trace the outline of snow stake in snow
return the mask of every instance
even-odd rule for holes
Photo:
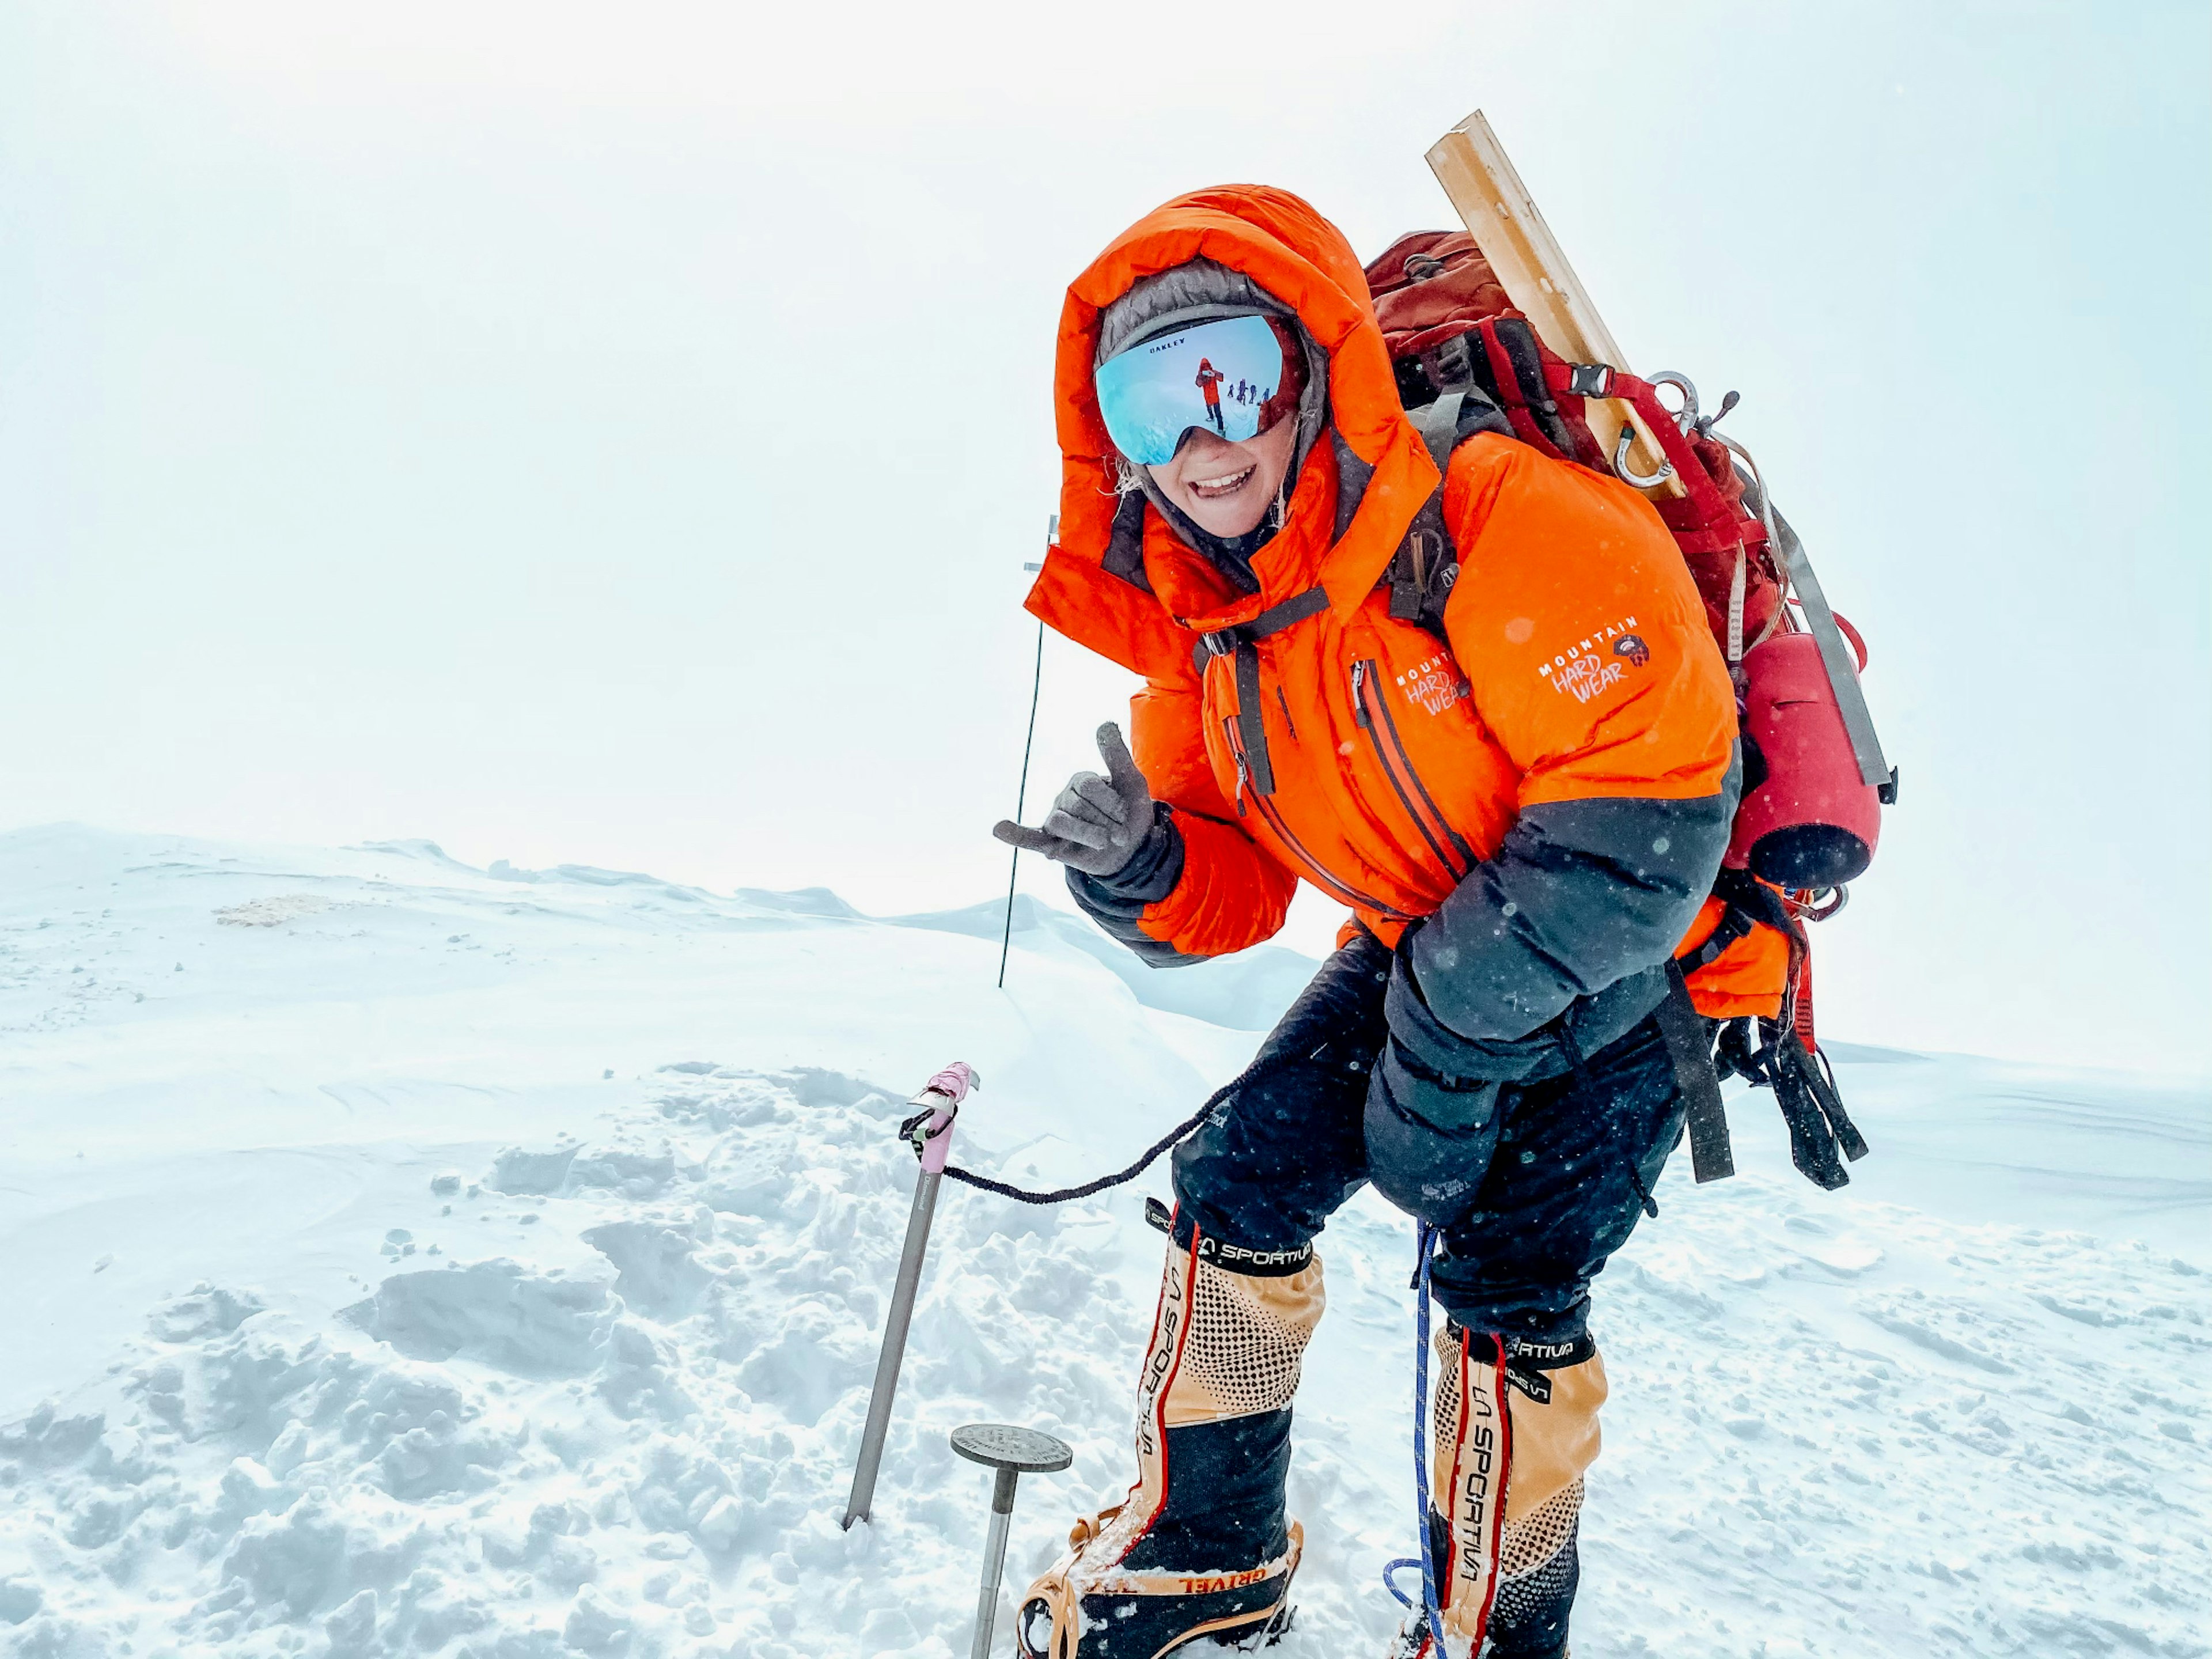
[[[992,1510],[980,1585],[977,1620],[971,1648],[971,1659],[988,1659],[1017,1485],[1021,1473],[1047,1473],[1062,1471],[1072,1465],[1073,1449],[1050,1435],[1012,1425],[976,1424],[957,1429],[951,1435],[951,1448],[962,1456],[995,1469]]]
[[[868,1520],[939,1188],[949,1155],[952,1125],[962,1102],[981,1082],[970,1066],[957,1060],[933,1077],[908,1104],[922,1109],[904,1127],[921,1158],[921,1165],[877,1368],[860,1456],[842,1526],[847,1531],[856,1520]]]

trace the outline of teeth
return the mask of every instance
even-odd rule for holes
[[[1249,466],[1237,472],[1211,479],[1192,481],[1191,489],[1201,490],[1225,489],[1243,483],[1256,468]]]

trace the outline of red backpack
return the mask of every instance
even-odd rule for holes
[[[1761,923],[1790,939],[1790,964],[1778,1020],[1731,1024],[1721,1043],[1721,1066],[1773,1087],[1789,1121],[1798,1167],[1826,1186],[1847,1178],[1817,1128],[1825,1115],[1848,1158],[1863,1156],[1866,1146],[1844,1112],[1813,1030],[1808,951],[1802,922],[1839,909],[1845,884],[1868,867],[1877,840],[1881,807],[1896,800],[1896,771],[1887,766],[1856,679],[1867,655],[1857,633],[1830,611],[1795,533],[1771,506],[1747,452],[1711,428],[1737,401],[1732,392],[1712,416],[1699,417],[1694,386],[1678,374],[1640,379],[1607,364],[1571,364],[1548,349],[1510,301],[1469,234],[1435,231],[1404,235],[1364,270],[1403,403],[1442,470],[1456,443],[1481,430],[1505,431],[1550,457],[1619,477],[1645,492],[1678,479],[1679,491],[1649,496],[1682,553],[1737,687],[1746,773],[1730,848],[1714,893],[1727,907],[1711,939],[1681,966],[1692,972]],[[1438,491],[1424,507],[1386,572],[1393,614],[1442,633],[1443,608],[1458,570]],[[1585,417],[1591,397],[1629,403],[1665,457],[1658,470],[1640,475],[1629,465],[1635,428],[1627,425],[1608,456]],[[1680,404],[1662,400],[1658,386],[1671,386]]]
[[[1794,534],[1765,498],[1747,451],[1711,430],[1737,401],[1732,392],[1714,415],[1699,417],[1693,386],[1678,374],[1641,379],[1606,365],[1568,363],[1543,344],[1525,317],[1510,307],[1488,264],[1467,233],[1424,232],[1403,236],[1365,270],[1404,404],[1441,465],[1456,442],[1480,429],[1505,430],[1549,456],[1622,478],[1642,489],[1678,479],[1681,493],[1652,499],[1681,550],[1739,689],[1751,748],[1753,772],[1788,770],[1797,808],[1817,810],[1863,843],[1854,848],[1827,838],[1765,848],[1763,857],[1729,857],[1783,887],[1818,890],[1842,886],[1865,868],[1874,849],[1881,806],[1895,799],[1895,772],[1886,765],[1856,679],[1867,653],[1855,629],[1831,613]],[[1456,555],[1430,542],[1444,526],[1434,499],[1390,569],[1394,614],[1440,626],[1443,602],[1456,574]],[[1630,403],[1666,455],[1659,471],[1640,476],[1628,467],[1632,428],[1624,427],[1613,455],[1605,455],[1584,415],[1592,396]],[[1818,729],[1775,728],[1759,696],[1757,657],[1769,659],[1792,698],[1823,704]],[[1808,661],[1831,682],[1826,691],[1801,684]],[[1759,837],[1787,827],[1757,812]],[[1672,408],[1657,392],[1670,386],[1682,401]],[[1747,778],[1746,808],[1761,786]]]
[[[1683,495],[1654,502],[1677,541],[1704,598],[1717,641],[1729,649],[1730,599],[1740,547],[1746,555],[1741,643],[1730,664],[1778,626],[1783,586],[1760,517],[1743,506],[1747,489],[1723,441],[1709,434],[1717,415],[1684,425],[1648,383],[1602,367],[1571,365],[1542,343],[1524,316],[1513,309],[1470,234],[1424,231],[1401,237],[1365,270],[1405,406],[1416,410],[1470,383],[1502,410],[1516,436],[1544,453],[1613,475],[1623,470],[1606,457],[1584,416],[1585,398],[1599,394],[1631,401],[1668,449],[1671,475],[1682,479]],[[1680,376],[1657,381],[1686,391]]]

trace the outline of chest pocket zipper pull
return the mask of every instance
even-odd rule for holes
[[[1238,737],[1236,718],[1232,716],[1224,720],[1222,723],[1227,738],[1236,771],[1235,805],[1237,816],[1241,818],[1246,816],[1245,793],[1249,777],[1249,774],[1243,746]]]

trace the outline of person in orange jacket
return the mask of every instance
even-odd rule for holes
[[[1220,387],[1226,376],[1213,368],[1210,362],[1201,357],[1194,380],[1201,393],[1207,417],[1219,433],[1225,434],[1225,422],[1223,416]]]
[[[1676,1056],[1703,1036],[1670,959],[1714,884],[1739,788],[1735,696],[1694,586],[1656,510],[1625,484],[1525,447],[1479,398],[1468,400],[1443,476],[1402,408],[1359,264],[1342,234],[1300,198],[1275,189],[1232,185],[1178,198],[1122,233],[1069,287],[1061,319],[1055,404],[1065,471],[1060,534],[1027,603],[1047,624],[1142,676],[1126,745],[1115,726],[1098,733],[1105,771],[1077,775],[1036,830],[1001,823],[1000,837],[1061,861],[1078,904],[1156,966],[1234,952],[1275,934],[1301,879],[1352,911],[1336,950],[1216,1111],[1175,1153],[1172,1236],[1139,1390],[1138,1477],[1123,1504],[1075,1527],[1068,1554],[1027,1592],[1016,1624],[1022,1653],[1058,1659],[1152,1659],[1202,1635],[1247,1638],[1279,1628],[1304,1534],[1285,1507],[1291,1397],[1324,1298],[1316,1236],[1364,1182],[1437,1231],[1432,1285],[1450,1318],[1437,1343],[1430,1528],[1443,1630],[1414,1620],[1399,1651],[1529,1659],[1563,1653],[1578,1574],[1577,1521],[1607,1383],[1587,1323],[1592,1280],[1630,1234],[1683,1127]],[[1437,490],[1462,562],[1437,633],[1391,616],[1384,574],[1420,507]],[[1252,405],[1207,406],[1190,375],[1196,358],[1258,388]]]

